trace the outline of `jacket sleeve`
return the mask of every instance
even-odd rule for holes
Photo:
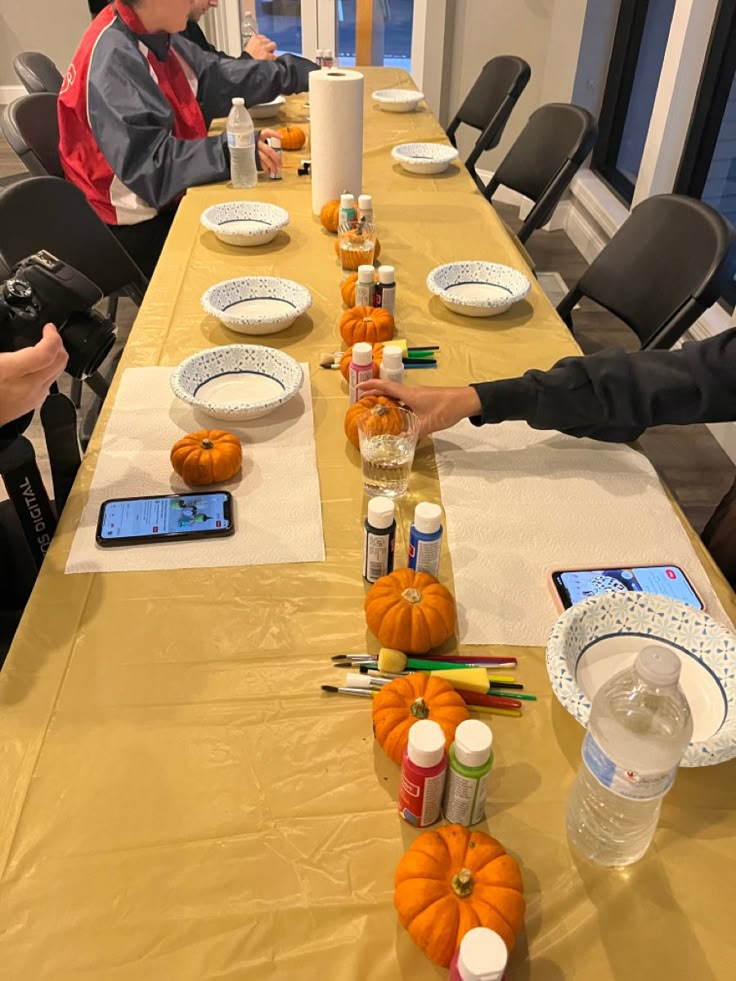
[[[176,139],[173,134],[174,114],[150,75],[145,59],[119,52],[116,57],[104,59],[104,70],[93,71],[91,65],[88,88],[88,112],[93,135],[103,155],[120,181],[150,206],[160,209],[173,201],[190,186],[224,180],[229,174],[229,156],[224,135],[193,140]]]
[[[736,328],[705,341],[686,343],[681,350],[626,353],[617,349],[589,356],[565,358],[548,371],[530,370],[520,378],[473,385],[481,401],[481,415],[472,420],[476,425],[522,419],[535,429],[553,429],[575,436],[611,441],[631,441],[649,427],[667,424],[685,424],[736,420]]]
[[[292,54],[282,55],[274,61],[224,57],[217,53],[205,52],[182,37],[178,35],[172,38],[172,44],[191,66],[197,77],[199,86],[197,97],[208,123],[214,118],[227,115],[233,97],[243,97],[247,107],[271,101],[281,94],[286,95],[308,90],[308,73],[318,70],[318,66],[307,59]]]

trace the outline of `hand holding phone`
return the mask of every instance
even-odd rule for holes
[[[102,547],[115,547],[163,541],[195,540],[227,536],[234,533],[232,495],[225,491],[216,491],[175,495],[112,499],[104,502],[100,510],[96,534],[97,544]]]

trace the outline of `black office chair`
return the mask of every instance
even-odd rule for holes
[[[736,233],[730,223],[711,207],[696,199],[672,194],[654,196],[639,204],[556,309],[572,331],[572,310],[581,297],[586,296],[616,315],[636,333],[643,349],[670,348],[701,315],[718,300],[736,274]]]
[[[447,129],[448,139],[456,146],[455,133],[461,123],[482,131],[465,163],[480,190],[485,189],[475,170],[475,165],[482,153],[494,148],[498,144],[508,119],[517,101],[530,79],[531,71],[530,65],[518,56],[499,56],[488,61]]]
[[[28,93],[50,93],[58,95],[63,82],[63,77],[52,60],[40,52],[27,51],[19,53],[12,62],[16,74]]]
[[[517,235],[520,241],[525,243],[532,233],[548,221],[572,178],[591,151],[597,138],[597,125],[592,115],[585,109],[569,104],[554,104],[542,105],[534,112],[495,172],[484,193],[489,202],[499,186],[503,185],[517,191],[535,203]]]
[[[35,176],[64,177],[59,155],[59,134],[57,112],[57,96],[50,93],[37,93],[23,96],[6,106],[0,119],[0,128],[6,140],[29,172]]]

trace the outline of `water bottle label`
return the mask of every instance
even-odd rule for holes
[[[227,135],[227,141],[229,149],[245,149],[254,145],[254,137],[253,133],[248,134],[228,132]]]
[[[657,799],[665,795],[673,784],[677,771],[677,767],[666,773],[642,774],[632,770],[626,770],[617,764],[604,752],[588,732],[583,743],[582,755],[583,761],[590,772],[600,784],[621,798],[642,801]]]

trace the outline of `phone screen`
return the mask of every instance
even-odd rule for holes
[[[682,570],[676,566],[645,566],[640,567],[588,570],[564,571],[552,573],[552,580],[565,609],[580,601],[603,592],[616,592],[639,591],[665,596],[687,604],[697,609],[703,609],[703,604]]]
[[[228,492],[204,492],[188,494],[108,500],[102,505],[97,530],[97,542],[102,545],[131,544],[161,540],[206,537],[217,537],[231,534],[233,530],[232,509],[232,498]]]

